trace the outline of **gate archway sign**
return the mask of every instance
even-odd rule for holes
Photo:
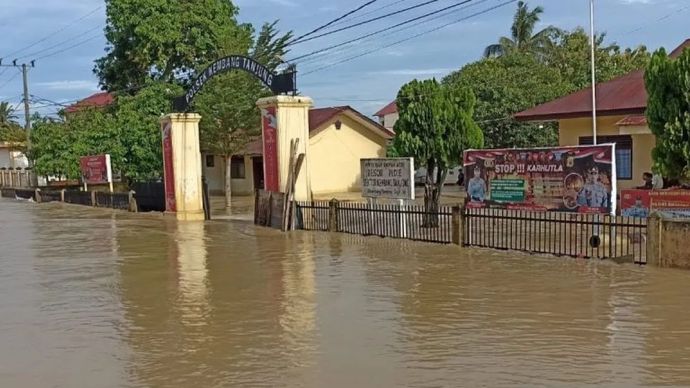
[[[174,100],[173,105],[174,110],[178,112],[186,112],[196,95],[210,79],[218,75],[231,70],[241,70],[249,73],[258,79],[276,95],[292,93],[296,94],[296,72],[293,70],[283,73],[276,74],[272,72],[262,64],[249,57],[234,55],[218,59],[210,65],[195,78],[185,95],[179,97]]]

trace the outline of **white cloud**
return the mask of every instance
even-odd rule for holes
[[[60,81],[41,82],[34,84],[38,87],[44,88],[48,90],[56,90],[71,91],[75,90],[86,91],[94,91],[98,90],[97,83],[91,80],[64,80]]]
[[[269,2],[279,5],[287,7],[296,7],[300,5],[296,2],[292,0],[269,0]]]
[[[423,76],[444,75],[456,69],[444,68],[430,68],[428,69],[402,69],[388,70],[371,72],[368,74],[377,75],[382,75],[405,76]]]

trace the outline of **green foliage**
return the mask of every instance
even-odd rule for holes
[[[448,169],[460,163],[463,151],[470,148],[478,148],[483,146],[483,135],[473,118],[475,99],[471,89],[460,87],[448,88],[434,80],[412,81],[401,88],[396,100],[400,117],[395,125],[396,136],[394,140],[394,147],[401,156],[415,157],[415,162],[427,168],[428,173],[425,188],[425,204],[428,211],[432,212],[438,209],[439,199]],[[438,222],[437,217],[429,217],[426,222],[426,226],[436,226]]]
[[[645,80],[648,97],[646,116],[650,129],[656,137],[657,144],[653,151],[653,157],[655,168],[664,175],[670,178],[685,180],[690,179],[690,50],[686,49],[677,60],[670,59],[663,48],[654,53],[645,74]]]
[[[151,83],[134,96],[119,96],[114,105],[106,109],[86,109],[69,115],[65,121],[59,121],[37,118],[34,122],[34,128],[32,132],[32,151],[30,156],[34,161],[36,171],[43,175],[62,175],[73,179],[80,178],[79,158],[83,156],[110,153],[114,170],[122,173],[123,177],[129,181],[143,181],[160,178],[162,173],[161,136],[159,126],[159,117],[169,111],[170,99],[182,91],[178,86],[161,83]]]
[[[559,97],[567,93],[569,88],[556,69],[546,66],[530,55],[517,53],[511,55],[474,62],[447,76],[443,82],[451,88],[456,89],[468,88],[472,90],[477,99],[474,118],[483,130],[485,138],[485,145],[489,148],[500,148],[546,146],[558,144],[557,131],[555,124],[519,123],[512,118],[513,114]]]
[[[543,7],[538,6],[530,11],[526,2],[519,1],[511,28],[511,37],[501,37],[498,43],[486,47],[484,54],[485,58],[499,57],[516,53],[525,53],[533,55],[543,55],[550,50],[553,43],[550,36],[560,30],[551,26],[544,28],[535,34],[534,29],[536,25],[540,20],[540,16],[544,11]]]
[[[556,69],[569,84],[569,91],[575,91],[591,86],[591,58],[590,37],[581,27],[571,31],[560,31],[553,35],[554,43],[545,60],[546,64]],[[602,34],[595,37],[595,58],[597,82],[604,82],[633,71],[645,68],[651,56],[643,45],[633,49],[629,48],[622,50],[617,44],[605,44],[606,35]]]
[[[237,8],[228,0],[171,1],[161,0],[106,0],[107,20],[105,34],[109,44],[105,56],[97,60],[95,70],[103,87],[108,90],[124,90],[141,86],[148,80],[152,80],[173,83],[180,79],[184,82],[202,65],[219,57],[220,49],[231,42],[235,44],[247,39],[250,34],[250,26],[238,24],[236,20]]]

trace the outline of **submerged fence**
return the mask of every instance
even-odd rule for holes
[[[115,192],[115,193],[91,191],[47,190],[33,189],[7,188],[2,188],[0,191],[1,196],[7,198],[13,198],[31,200],[39,203],[56,202],[61,202],[73,204],[103,208],[109,208],[129,211],[134,212],[138,211],[137,203],[134,197],[134,192]]]
[[[617,259],[643,264],[647,262],[647,220],[643,218],[626,217],[596,214],[586,214],[496,209],[474,209],[455,207],[441,207],[437,212],[427,213],[423,206],[376,205],[362,203],[340,202],[335,200],[328,202],[297,202],[296,224],[299,229],[307,230],[341,232],[369,236],[377,236],[440,243],[452,243],[465,246],[480,247],[586,258]]]
[[[646,263],[647,243],[647,223],[645,218],[613,216],[609,215],[548,212],[539,212],[499,209],[465,209],[463,216],[463,245],[470,246],[577,257],[606,259],[615,258],[625,258],[637,263]]]
[[[332,201],[330,202],[297,202],[297,227],[306,230],[331,231],[370,236],[375,236],[441,243],[451,243],[453,233],[452,216],[452,207],[441,207],[437,212],[426,212],[423,206],[414,205],[408,206],[342,202]]]

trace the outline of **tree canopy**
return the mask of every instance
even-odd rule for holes
[[[655,52],[645,74],[645,80],[648,97],[648,101],[646,113],[649,128],[656,137],[656,145],[652,154],[655,168],[665,176],[683,181],[690,180],[690,49],[685,49],[678,59],[670,59],[663,48]]]
[[[559,30],[552,26],[547,27],[534,34],[535,25],[540,21],[540,16],[544,11],[543,7],[538,6],[530,10],[526,2],[520,0],[517,5],[517,9],[511,27],[511,37],[500,37],[498,44],[493,44],[485,48],[484,55],[485,58],[498,57],[518,52],[536,55],[543,55],[550,49],[553,43],[550,36]]]
[[[130,90],[144,85],[147,79],[170,83],[186,83],[192,74],[204,64],[218,58],[221,47],[233,44],[240,50],[243,43],[247,44],[251,31],[250,26],[236,22],[238,10],[230,1],[222,0],[168,1],[152,0],[106,0],[106,11],[107,17],[105,35],[108,42],[105,56],[96,61],[95,71],[100,80],[101,86],[107,90]]]
[[[463,150],[470,148],[479,148],[483,146],[483,135],[473,118],[476,97],[468,87],[447,87],[434,80],[412,81],[401,88],[396,100],[400,117],[395,125],[396,136],[394,140],[394,146],[400,156],[414,157],[417,167],[424,166],[427,170],[427,180],[425,184],[425,205],[428,213],[433,213],[437,211],[444,182],[449,168],[458,165],[461,161]],[[427,226],[437,226],[437,217],[430,217],[427,221]]]

